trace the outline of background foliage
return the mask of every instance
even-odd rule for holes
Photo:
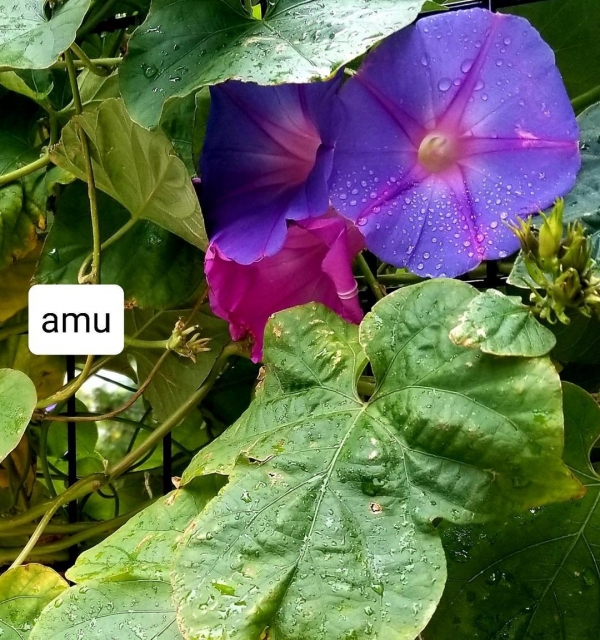
[[[525,640],[591,639],[600,636],[597,441],[600,430],[599,318],[573,315],[569,324],[540,323],[530,303],[531,277],[521,256],[466,275],[478,288],[457,280],[426,281],[366,256],[355,269],[365,319],[359,328],[313,303],[277,314],[267,326],[263,366],[249,362],[247,343],[231,343],[226,324],[210,312],[203,266],[207,238],[194,184],[210,108],[209,86],[232,78],[268,84],[319,81],[346,65],[350,75],[373,45],[414,21],[420,11],[444,11],[443,4],[418,0],[151,0],[13,0],[0,9],[0,561],[7,570],[0,576],[0,636],[11,639],[80,638],[355,640],[475,638]],[[547,0],[501,10],[527,17],[553,48],[581,128],[582,171],[565,204],[565,223],[583,220],[595,261],[600,253],[600,45],[598,0]],[[69,359],[69,381],[65,381],[66,358],[35,356],[27,349],[27,294],[30,283],[115,283],[125,289],[127,349],[119,357]]]

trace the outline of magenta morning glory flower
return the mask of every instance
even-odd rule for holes
[[[290,224],[283,248],[275,255],[267,257],[248,265],[241,265],[226,257],[214,241],[208,247],[205,265],[211,306],[215,314],[229,322],[232,339],[237,340],[250,336],[253,340],[252,359],[256,362],[261,360],[264,328],[270,315],[281,310],[310,302],[321,302],[350,322],[359,323],[363,316],[358,302],[357,287],[352,271],[352,260],[364,245],[363,238],[352,225],[333,212],[317,219],[311,218]]]
[[[345,84],[339,95],[347,111],[344,127],[338,141],[332,177],[332,202],[341,214],[357,224],[365,236],[368,248],[383,260],[397,266],[406,266],[421,276],[455,276],[476,267],[482,260],[502,258],[518,249],[518,241],[503,221],[542,210],[573,186],[580,163],[577,123],[550,48],[531,25],[522,18],[475,9],[431,16],[387,39],[368,56],[356,75]]]
[[[329,208],[328,181],[331,173],[334,147],[341,125],[341,106],[336,93],[341,82],[341,73],[332,80],[320,83],[267,86],[231,81],[211,88],[212,103],[205,142],[200,164],[202,179],[202,206],[210,239],[215,241],[224,255],[240,263],[248,264],[262,257],[275,255],[282,248],[286,235],[286,221],[323,215]]]

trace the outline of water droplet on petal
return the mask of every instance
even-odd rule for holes
[[[442,78],[438,83],[438,89],[443,92],[445,92],[449,90],[452,85],[452,80],[448,78]]]
[[[469,72],[472,67],[474,60],[470,59],[466,59],[461,65],[461,71],[465,74]]]

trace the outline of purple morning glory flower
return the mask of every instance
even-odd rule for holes
[[[368,248],[383,260],[425,276],[454,276],[467,272],[483,260],[502,258],[518,249],[518,240],[503,222],[544,209],[573,186],[580,163],[577,123],[551,50],[532,26],[522,18],[475,9],[431,16],[387,39],[368,56],[356,75],[345,84],[339,95],[347,111],[343,131],[338,141],[332,177],[332,202],[341,214],[357,224],[365,236]]]
[[[252,359],[257,362],[261,360],[264,329],[270,315],[287,308],[310,302],[321,302],[350,322],[359,323],[362,318],[357,292],[357,285],[352,272],[352,260],[364,246],[364,240],[355,227],[334,212],[324,216],[290,223],[284,245],[278,253],[247,265],[242,265],[226,257],[214,241],[209,246],[206,254],[205,269],[209,290],[211,307],[216,315],[228,321],[232,338],[236,341],[248,336],[253,340]]]
[[[282,248],[286,235],[286,221],[323,215],[329,208],[328,181],[331,173],[334,147],[341,125],[342,109],[336,94],[341,82],[341,73],[334,78],[322,83],[267,86],[231,81],[211,88],[212,103],[203,152],[200,164],[202,179],[202,204],[209,238],[217,243],[221,252],[229,258],[243,264],[249,264],[262,257],[275,255]]]

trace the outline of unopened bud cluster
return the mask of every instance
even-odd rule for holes
[[[569,324],[569,311],[577,312],[589,317],[593,314],[600,316],[600,275],[596,270],[596,264],[591,255],[591,245],[583,226],[579,221],[569,224],[563,238],[563,219],[564,201],[560,198],[547,216],[542,213],[543,223],[537,232],[530,220],[525,221],[521,220],[510,226],[520,241],[524,263],[528,273],[535,285],[532,289],[531,299],[539,316],[551,323],[558,321]]]

